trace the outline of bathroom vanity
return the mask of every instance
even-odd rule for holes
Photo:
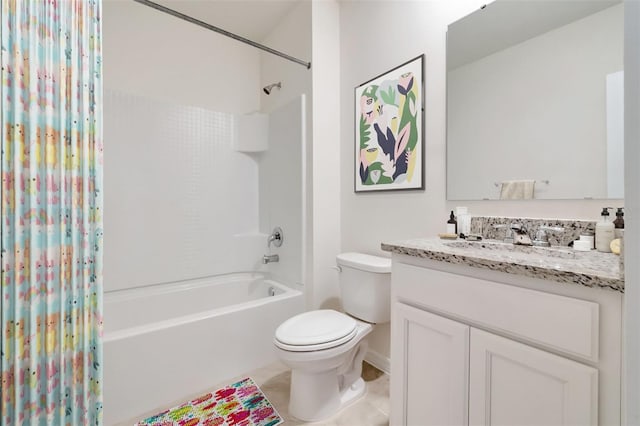
[[[418,239],[383,244],[382,249],[392,253],[391,399],[390,425],[621,425],[621,363],[623,279],[619,257],[594,251],[578,252],[566,247],[585,231],[593,231],[594,223],[514,218],[483,218],[471,232],[490,239],[507,240],[506,229],[521,230],[533,240],[540,230],[553,230],[545,242],[557,248],[522,247],[500,243]],[[535,183],[532,199],[622,199],[624,156],[615,148],[623,145],[622,130],[623,4],[616,0],[609,2],[547,2],[542,9],[537,1],[494,1],[447,27],[447,200],[510,199],[500,190],[512,180],[526,179]],[[585,166],[576,176],[567,174],[563,163],[575,153],[588,154],[576,161]],[[477,164],[492,165],[478,170]]]
[[[568,248],[556,249],[521,248],[502,243],[488,242],[468,243],[464,241],[445,242],[437,239],[417,239],[381,244],[384,251],[392,252],[391,425],[514,425],[518,424],[557,425],[621,425],[621,315],[624,286],[618,256],[594,252],[576,252]]]

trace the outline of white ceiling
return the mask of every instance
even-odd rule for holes
[[[304,0],[152,0],[157,3],[212,25],[257,42],[261,42],[295,6],[299,2]]]

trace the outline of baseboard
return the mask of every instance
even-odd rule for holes
[[[388,374],[390,373],[390,359],[382,355],[375,351],[369,350],[365,356],[365,361],[382,371]]]

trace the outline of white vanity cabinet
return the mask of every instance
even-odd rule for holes
[[[595,368],[480,330],[472,329],[471,334],[469,380],[469,425],[597,425],[598,388],[598,372]]]
[[[571,284],[563,284],[487,270],[394,254],[392,280],[391,381],[391,425],[620,425],[620,391],[621,293],[602,289],[593,289]]]
[[[391,308],[395,311],[392,320],[392,382],[390,391],[392,402],[391,425],[463,425],[468,423],[467,407],[468,403],[469,339],[470,326],[438,316],[403,303],[398,302]]]

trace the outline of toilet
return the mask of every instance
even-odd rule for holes
[[[342,303],[346,314],[330,309],[314,310],[297,315],[283,322],[276,330],[274,340],[275,350],[280,360],[292,370],[291,376],[289,413],[302,421],[321,421],[330,417],[365,394],[367,386],[361,377],[362,363],[368,348],[366,337],[376,323],[384,323],[390,321],[390,287],[391,259],[359,253],[345,253],[337,256]]]

